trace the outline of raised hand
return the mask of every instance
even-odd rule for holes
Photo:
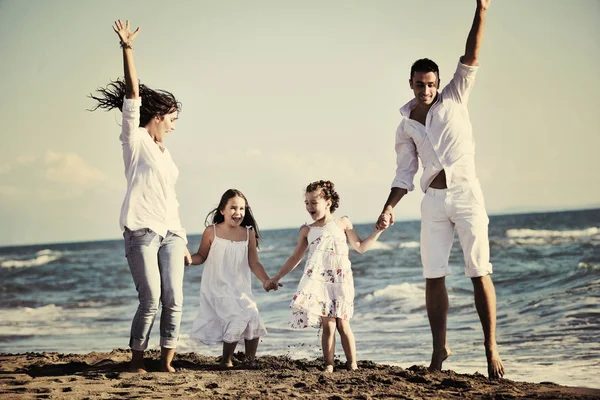
[[[114,22],[113,29],[118,35],[122,43],[128,45],[131,47],[133,41],[139,33],[140,29],[139,27],[133,32],[130,31],[130,23],[127,19],[124,25],[120,19]]]
[[[477,6],[482,9],[487,10],[491,2],[491,0],[477,0]]]

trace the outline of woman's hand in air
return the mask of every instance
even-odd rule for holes
[[[113,26],[113,30],[117,33],[120,39],[124,46],[131,48],[133,40],[136,38],[140,30],[139,26],[134,32],[130,32],[130,23],[127,19],[124,25],[120,19],[115,22]]]

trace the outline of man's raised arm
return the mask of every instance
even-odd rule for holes
[[[477,65],[479,53],[483,37],[483,33],[487,10],[490,4],[491,0],[477,0],[477,6],[471,29],[466,42],[465,55],[461,58],[461,62],[466,65],[473,66]]]

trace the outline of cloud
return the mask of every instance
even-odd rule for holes
[[[2,164],[0,164],[0,175],[7,174],[12,171],[21,166],[30,164],[37,160],[37,156],[30,154],[25,154],[17,157],[14,161],[10,162],[5,162]]]
[[[42,201],[46,202],[77,197],[91,191],[95,192],[108,190],[112,192],[116,185],[110,181],[104,172],[88,164],[79,154],[71,152],[59,152],[48,150],[42,155],[20,155],[0,165],[0,203],[26,205]]]
[[[99,183],[108,181],[106,175],[100,170],[88,165],[77,153],[60,153],[49,150],[45,156],[45,177],[47,181],[55,183],[72,184],[79,186],[81,188],[87,188],[95,186]]]

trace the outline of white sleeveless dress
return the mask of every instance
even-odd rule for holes
[[[354,287],[351,263],[348,257],[348,247],[344,230],[339,226],[335,218],[322,227],[309,227],[308,238],[309,250],[305,268],[296,293],[290,305],[292,309],[291,327],[299,329],[309,327],[320,328],[322,324],[321,317],[333,317],[348,320],[353,316],[354,306]]]
[[[247,236],[246,241],[232,241],[218,237],[216,233],[216,228],[213,224],[214,236],[204,267],[200,290],[200,308],[197,316],[193,323],[190,338],[201,342],[207,345],[215,345],[223,342],[230,343],[236,342],[242,339],[249,340],[264,336],[267,332],[259,315],[255,299],[251,291],[251,271],[248,261],[248,243],[251,227],[247,227]]]

